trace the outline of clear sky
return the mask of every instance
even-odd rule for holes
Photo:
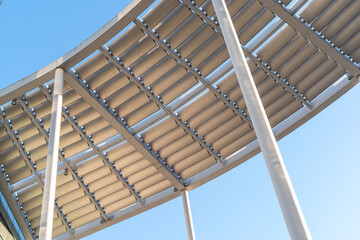
[[[279,146],[311,233],[314,239],[360,239],[360,123],[360,86],[358,85],[333,104],[304,125],[279,142]],[[102,0],[54,1],[37,0],[33,1],[18,0],[5,0],[0,7],[0,89],[40,69],[65,54],[100,28],[131,1]],[[262,156],[260,154],[240,166],[189,193],[196,236],[199,240],[232,239],[290,239]],[[147,240],[187,239],[181,197],[87,237],[88,240],[102,239]]]

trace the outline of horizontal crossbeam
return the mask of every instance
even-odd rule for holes
[[[165,40],[161,39],[157,33],[152,29],[150,29],[146,23],[139,17],[133,22],[145,33],[165,51],[172,57],[192,75],[208,88],[214,95],[234,112],[238,116],[252,128],[252,124],[250,119],[244,111],[240,110],[236,104],[231,102],[229,98],[220,91],[220,89],[217,89],[210,84],[201,74],[197,69],[195,69],[187,59],[183,59],[178,51],[171,48],[171,47]]]
[[[127,179],[122,175],[121,171],[117,170],[115,166],[109,159],[104,152],[102,152],[94,142],[92,138],[87,135],[85,129],[79,125],[75,117],[71,116],[69,112],[66,107],[62,107],[62,114],[65,119],[70,123],[73,128],[82,138],[92,149],[108,168],[110,169],[111,173],[115,175],[123,184],[136,199],[143,205],[144,205],[144,201],[141,197],[138,192],[136,192],[133,186],[131,186]],[[53,97],[49,88],[47,85],[39,87],[41,90],[47,98],[51,101],[52,101]]]
[[[307,24],[303,22],[300,18],[289,12],[284,6],[273,0],[257,0],[261,3],[285,22],[311,43],[315,45],[319,49],[340,66],[342,67],[348,72],[357,78],[360,74],[360,70],[347,56],[343,54],[337,49],[327,40],[323,38]]]
[[[82,81],[77,77],[75,72],[68,71],[66,74],[65,80],[80,96],[102,116],[112,127],[116,130],[146,159],[166,178],[170,181],[171,184],[175,186],[176,189],[180,190],[184,189],[184,182],[166,163],[166,162],[161,159],[158,154],[153,151],[150,145],[148,145],[144,142],[134,136],[132,132],[132,129],[128,127],[124,121],[117,115],[116,111],[109,108],[108,104],[96,96],[96,94],[87,86],[86,81]]]
[[[288,93],[292,95],[292,96],[310,109],[313,107],[310,102],[305,98],[303,94],[299,93],[297,89],[289,84],[286,80],[281,77],[276,71],[272,70],[268,64],[263,62],[260,58],[255,56],[247,49],[243,46],[241,46],[244,52],[245,56],[249,58],[252,61],[269,76]],[[207,24],[211,26],[214,31],[218,33],[222,36],[222,32],[218,23],[214,19],[207,15],[205,11],[200,9],[196,4],[188,0],[182,1],[199,17],[204,20]]]
[[[93,193],[91,193],[88,187],[84,182],[80,176],[78,175],[76,170],[72,168],[65,156],[62,150],[60,148],[59,153],[59,157],[66,167],[74,179],[89,199],[92,204],[93,204],[100,214],[101,217],[106,220],[110,219],[110,218],[105,212],[105,211],[100,205],[99,201],[96,200]],[[48,143],[49,139],[49,132],[45,129],[43,124],[42,121],[37,118],[34,112],[29,106],[25,97],[20,97],[22,98],[18,98],[18,101],[24,110],[25,112],[30,118],[39,131],[43,136],[46,140]]]
[[[6,118],[5,113],[3,108],[1,106],[0,111],[0,118],[3,123],[3,124],[14,144],[19,151],[20,154],[25,161],[26,164],[29,168],[32,173],[36,178],[43,192],[44,188],[44,184],[41,178],[39,173],[36,168],[36,164],[31,161],[31,158],[30,153],[25,150],[25,147],[21,141],[20,141],[16,131],[13,130],[12,126],[11,121]],[[69,223],[66,218],[63,214],[61,209],[58,205],[56,199],[55,201],[55,210],[57,214],[60,218],[62,222],[65,226],[67,230],[70,234],[73,234],[73,231]]]
[[[181,120],[180,116],[175,114],[165,105],[160,96],[156,96],[149,86],[147,88],[141,78],[135,76],[131,69],[128,67],[126,68],[120,59],[114,57],[106,46],[99,49],[108,59],[111,63],[115,65],[119,70],[151,99],[169,116],[175,121],[178,126],[179,126],[187,133],[197,142],[199,143],[201,147],[207,150],[210,155],[214,157],[217,161],[223,165],[225,165],[225,161],[221,158],[220,153],[215,152],[212,146],[208,145],[203,138],[199,136],[196,130],[191,129],[189,125],[182,120]]]

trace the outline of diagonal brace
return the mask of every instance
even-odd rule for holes
[[[70,71],[66,73],[66,77],[65,79],[70,86],[91,106],[116,130],[141,154],[166,178],[173,184],[178,191],[184,189],[185,182],[166,164],[166,162],[161,159],[158,154],[153,151],[150,146],[134,136],[131,128],[126,125],[125,121],[120,118],[117,114],[115,110],[111,110],[106,102],[99,99],[96,95],[88,86],[85,81],[80,80],[77,76],[75,72],[70,72]]]
[[[80,176],[78,175],[76,170],[72,168],[68,161],[65,157],[63,152],[62,149],[59,149],[59,157],[80,187],[88,197],[90,201],[95,207],[98,211],[99,212],[102,219],[109,220],[110,218],[106,213],[105,211],[100,205],[99,201],[96,200],[93,193],[91,193],[88,187],[84,182]],[[43,122],[38,119],[33,111],[29,106],[27,102],[24,97],[20,97],[22,98],[18,98],[18,101],[24,110],[24,111],[30,118],[39,131],[48,142],[49,140],[49,133],[44,127]]]
[[[135,198],[143,205],[144,205],[144,201],[139,194],[134,188],[122,174],[121,171],[117,170],[115,166],[109,159],[106,155],[106,153],[102,152],[94,142],[91,137],[87,135],[85,130],[84,127],[79,126],[79,125],[75,117],[72,117],[66,107],[62,107],[62,114],[64,118],[68,120],[68,121],[76,132],[80,135],[93,150],[103,162],[106,166],[108,166],[112,174],[115,174],[116,176],[124,185]],[[48,86],[46,85],[44,86],[40,86],[40,89],[51,102],[53,98],[50,90]]]
[[[6,119],[4,110],[1,106],[0,111],[0,118],[4,125],[9,135],[13,141],[15,145],[19,151],[20,155],[22,156],[30,170],[34,175],[39,183],[43,191],[44,189],[44,184],[40,177],[39,173],[36,168],[36,164],[31,161],[30,153],[25,150],[25,146],[20,141],[16,131],[14,131],[12,127],[11,120]],[[55,210],[57,214],[60,218],[62,222],[63,223],[70,234],[73,235],[73,231],[69,223],[66,218],[62,212],[61,208],[58,205],[56,199],[55,202]]]
[[[135,24],[166,52],[192,75],[208,88],[213,94],[234,112],[234,114],[238,116],[252,128],[252,124],[250,119],[244,111],[240,110],[236,104],[231,102],[230,99],[219,90],[212,86],[201,74],[197,69],[190,65],[192,64],[186,59],[183,59],[178,51],[171,48],[169,44],[165,40],[161,39],[157,33],[152,29],[151,30],[148,26],[141,18],[137,17],[134,21]]]
[[[199,136],[196,130],[191,129],[188,124],[181,120],[180,115],[172,113],[172,111],[165,105],[160,96],[156,96],[150,87],[146,87],[143,81],[138,77],[136,77],[130,68],[126,68],[123,63],[119,59],[114,57],[109,49],[104,45],[99,49],[102,54],[104,54],[107,59],[118,68],[120,72],[121,72],[149,97],[151,99],[169,116],[175,121],[178,126],[179,126],[187,133],[197,142],[199,143],[201,147],[207,150],[210,155],[214,157],[217,161],[223,165],[225,165],[225,161],[221,158],[220,153],[215,152],[212,146],[208,145],[203,138]]]
[[[276,71],[272,70],[268,64],[263,62],[260,58],[255,56],[247,49],[241,45],[245,55],[247,57],[252,61],[260,68],[269,76],[279,85],[284,88],[285,91],[292,95],[292,96],[310,109],[312,109],[311,103],[300,93],[284,79],[279,75]],[[209,25],[210,25],[213,30],[223,36],[218,22],[212,18],[207,15],[205,11],[200,9],[196,4],[189,0],[183,0],[184,4],[192,10],[202,19]]]
[[[313,44],[337,64],[342,67],[348,72],[357,78],[360,74],[360,70],[349,58],[349,57],[343,54],[330,43],[329,41],[322,38],[319,33],[315,32],[311,27],[303,22],[300,18],[296,16],[292,13],[286,8],[277,2],[273,0],[257,0],[261,3],[285,22],[311,43]]]

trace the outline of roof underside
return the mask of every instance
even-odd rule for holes
[[[259,151],[252,124],[210,1],[162,0],[153,5],[151,10],[145,13],[128,11],[126,17],[132,17],[107,39],[92,42],[80,59],[72,61],[77,55],[61,66],[66,70],[62,116],[62,121],[53,236],[62,239],[82,237],[167,201],[179,195],[176,191],[186,188],[191,190],[238,165]],[[338,97],[334,95],[328,102],[319,107],[315,100],[343,77],[358,76],[360,72],[358,65],[360,58],[360,1],[341,0],[285,1],[281,3],[271,0],[248,1],[229,0],[227,4],[272,128],[282,128],[276,134],[279,139],[296,128]],[[6,186],[12,195],[13,209],[28,227],[27,231],[35,237],[39,234],[43,181],[46,168],[47,146],[52,99],[53,77],[41,77],[42,71],[39,76],[13,91],[16,97],[12,102],[11,93],[3,102],[0,130],[0,162],[3,168],[2,182],[8,181]],[[301,111],[309,115],[295,120],[291,126],[285,126],[290,119]],[[145,9],[153,1],[138,1],[137,5]],[[56,67],[52,67],[48,72],[52,73]]]

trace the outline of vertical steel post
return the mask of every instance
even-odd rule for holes
[[[188,191],[186,190],[182,190],[181,192],[183,204],[185,218],[187,230],[188,238],[190,240],[195,240],[195,235],[193,225],[191,212],[189,200],[188,195]]]
[[[60,131],[61,121],[63,92],[64,76],[64,70],[58,67],[55,72],[54,89],[54,95],[53,99],[51,117],[50,132],[48,146],[48,151],[47,158],[45,179],[42,206],[40,226],[39,240],[50,240],[52,236],[53,217],[54,211],[54,205],[56,184],[57,170],[57,164],[59,151]]]
[[[312,239],[306,223],[292,185],[285,166],[276,141],[255,84],[248,66],[236,32],[224,0],[212,0],[213,5],[227,46],[244,99],[250,114],[254,129],[262,152],[278,199],[291,239],[295,240],[302,239]]]

